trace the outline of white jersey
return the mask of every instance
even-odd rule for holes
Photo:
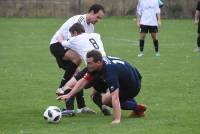
[[[101,39],[100,35],[96,33],[92,33],[88,34],[89,33],[85,33],[81,34],[77,36],[70,38],[70,40],[68,40],[67,47],[73,50],[79,54],[81,56],[85,63],[86,65],[86,58],[87,52],[95,49],[99,51],[102,55],[102,56],[106,56],[106,55],[103,44],[101,40]]]
[[[140,0],[138,1],[137,10],[137,15],[140,16],[141,20],[140,18],[140,23],[141,25],[154,26],[158,26],[158,23],[156,14],[159,14],[160,12],[159,4],[158,0]]]
[[[64,40],[67,40],[71,38],[71,35],[69,31],[70,28],[73,24],[78,23],[82,24],[84,28],[86,33],[93,33],[94,31],[94,25],[92,23],[88,24],[87,23],[86,18],[86,14],[84,15],[77,15],[70,18],[61,26],[57,32],[56,32],[51,40],[50,44],[56,43],[58,42],[58,38],[57,40],[59,34],[62,34],[64,36]]]

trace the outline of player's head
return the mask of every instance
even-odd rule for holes
[[[76,36],[85,32],[85,30],[83,26],[81,25],[83,24],[77,23],[76,23],[72,25],[69,30],[71,34],[72,38],[74,36]]]
[[[97,23],[98,22],[104,17],[105,11],[103,6],[98,4],[95,4],[93,5],[89,8],[88,13],[89,14],[88,17],[88,22],[92,23],[93,24]]]
[[[93,51],[89,51],[87,54],[87,60],[86,58],[87,63],[87,67],[90,73],[91,72],[98,70],[102,68],[102,64],[103,60],[102,55],[99,51],[95,50],[91,50]]]

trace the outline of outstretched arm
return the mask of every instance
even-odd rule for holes
[[[87,85],[86,84],[89,82],[83,78],[79,80],[73,88],[68,94],[57,97],[58,100],[63,100],[71,98],[73,96],[80,91],[84,89],[83,88]]]
[[[115,91],[111,93],[112,101],[112,105],[114,113],[114,121],[113,119],[112,124],[115,124],[120,123],[121,115],[121,108],[119,98],[119,89],[116,89]]]
[[[157,13],[156,15],[158,23],[158,26],[161,26],[161,17],[160,13]]]
[[[199,20],[199,12],[200,11],[196,10],[195,17],[195,24],[198,24]]]

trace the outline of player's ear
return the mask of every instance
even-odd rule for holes
[[[98,64],[101,64],[101,61],[97,61]]]
[[[78,34],[77,30],[76,32],[75,30],[73,34],[75,35],[73,36],[75,36],[79,35]]]
[[[90,14],[94,15],[94,11],[92,11],[94,10],[90,11]]]

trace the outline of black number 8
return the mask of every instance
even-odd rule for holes
[[[90,39],[89,40],[94,47],[95,49],[99,49],[99,47],[96,41],[92,38]]]

